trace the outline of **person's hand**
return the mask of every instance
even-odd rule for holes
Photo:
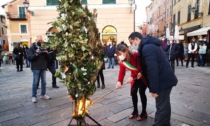
[[[156,93],[151,93],[151,96],[155,98],[159,97],[158,96],[158,94]]]
[[[130,76],[127,80],[127,83],[131,83],[133,80],[132,76],[131,78]]]
[[[137,79],[140,79],[142,76],[142,74],[140,73],[137,74]]]
[[[116,89],[118,89],[122,87],[122,86],[121,82],[118,81],[116,85]]]

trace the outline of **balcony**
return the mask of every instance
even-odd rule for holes
[[[13,20],[27,20],[26,14],[11,14],[7,12],[6,12],[8,19]]]

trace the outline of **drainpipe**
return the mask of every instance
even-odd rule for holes
[[[134,1],[134,6],[135,4],[134,13],[134,29],[133,29],[135,33],[135,21],[136,11],[136,7],[135,0]]]

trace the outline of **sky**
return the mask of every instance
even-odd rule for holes
[[[136,16],[136,25],[139,25],[146,21],[146,16],[145,7],[151,3],[151,0],[135,0],[137,5]],[[13,0],[0,0],[1,1],[0,4],[0,14],[5,14],[5,13],[1,6],[6,3],[11,1]]]

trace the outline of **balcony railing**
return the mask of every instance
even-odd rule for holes
[[[14,14],[6,13],[8,17],[8,19],[13,20],[26,20],[27,19],[26,14]]]

